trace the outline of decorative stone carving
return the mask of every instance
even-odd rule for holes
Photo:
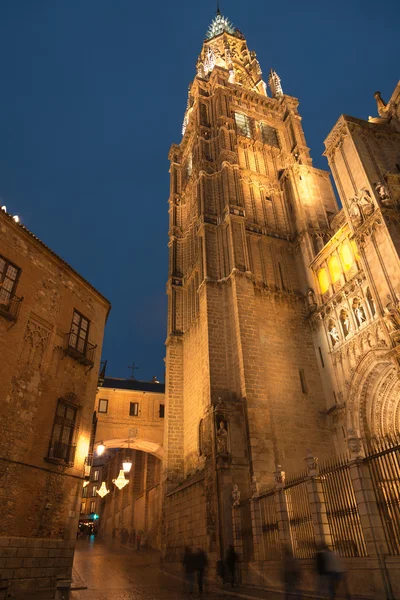
[[[357,436],[354,430],[348,430],[348,446],[350,454],[350,459],[364,458],[364,452],[361,437]]]
[[[337,328],[335,323],[332,319],[329,321],[328,328],[328,333],[330,337],[332,345],[333,346],[340,342],[340,336]]]
[[[389,330],[389,332],[400,330],[400,313],[399,308],[394,306],[393,302],[389,301],[386,305],[385,310],[385,320]]]
[[[284,470],[283,472],[281,465],[278,464],[276,467],[276,471],[274,472],[274,476],[277,487],[283,487],[285,482],[285,479],[286,475]]]
[[[255,476],[253,475],[252,477],[251,484],[252,498],[255,498],[259,496],[259,485]]]
[[[310,476],[314,476],[318,475],[318,457],[315,457],[312,452],[311,449],[307,449],[307,454],[305,460],[307,465],[308,475]]]
[[[235,507],[240,506],[240,497],[241,495],[238,486],[235,484],[231,493],[233,502],[232,507]]]
[[[350,216],[352,221],[355,226],[361,225],[375,210],[375,206],[369,191],[365,188],[359,190],[358,194],[349,200],[349,210]]]
[[[359,298],[354,298],[352,306],[356,321],[359,327],[366,321],[366,317],[364,309],[361,303]]]
[[[216,436],[217,440],[217,453],[220,455],[228,455],[228,433],[226,429],[224,420],[222,418],[219,422]]]
[[[317,307],[316,297],[314,292],[310,287],[307,294],[308,304],[310,311],[314,311],[318,308]]]
[[[387,186],[378,181],[375,185],[375,190],[378,196],[380,204],[384,207],[393,207],[394,203],[390,196],[389,190],[388,190]]]
[[[348,312],[347,310],[343,309],[342,308],[340,315],[340,319],[342,327],[344,337],[346,338],[351,332],[352,334],[352,327]]]

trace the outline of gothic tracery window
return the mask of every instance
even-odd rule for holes
[[[251,122],[248,116],[244,114],[235,112],[235,119],[237,130],[239,134],[244,136],[250,138],[252,137],[251,126]]]

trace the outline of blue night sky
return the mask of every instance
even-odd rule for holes
[[[165,354],[168,204],[169,182],[167,154],[171,143],[179,143],[188,85],[195,74],[195,64],[206,31],[216,9],[213,0],[198,2],[180,0],[143,2],[128,0],[1,0],[0,11],[1,92],[0,97],[0,196],[11,213],[20,215],[24,224],[77,270],[111,301],[113,307],[106,329],[103,357],[108,359],[108,375],[128,377],[133,359],[139,367],[137,379],[163,378]],[[362,118],[377,112],[373,94],[378,89],[387,101],[400,77],[398,66],[400,14],[397,0],[387,0],[384,5],[368,0],[285,2],[222,0],[221,11],[245,34],[250,49],[255,50],[266,78],[271,66],[281,75],[284,92],[299,98],[304,128],[315,166],[326,169],[322,142],[342,112]]]

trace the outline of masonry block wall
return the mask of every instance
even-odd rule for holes
[[[12,217],[0,210],[0,263],[3,276],[0,309],[0,433],[2,448],[0,463],[0,503],[2,515],[0,526],[0,578],[11,580],[11,587],[53,586],[57,575],[70,576],[72,555],[77,528],[84,473],[84,463],[88,450],[104,327],[110,304],[97,291],[23,226],[14,222]],[[70,335],[75,313],[83,317],[85,330],[80,329],[82,341],[78,348],[77,338]],[[15,281],[10,284],[9,280],[16,273]],[[18,311],[13,310],[18,302]]]

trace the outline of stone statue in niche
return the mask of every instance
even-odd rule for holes
[[[368,190],[364,188],[360,190],[357,195],[350,199],[350,206],[349,208],[350,216],[354,225],[359,225],[368,217],[374,212],[375,208],[374,203],[372,199]]]
[[[232,494],[231,492],[233,503],[232,505],[233,507],[240,506],[240,497],[241,495],[238,486],[235,484],[233,487]]]
[[[386,316],[385,320],[387,325],[390,332],[396,331],[400,329],[400,313],[399,309],[394,306],[393,301],[386,304],[385,310]]]
[[[358,326],[360,326],[366,321],[366,317],[364,309],[360,302],[359,298],[355,298],[353,302],[353,311],[355,315]]]
[[[310,287],[307,294],[308,301],[308,305],[311,312],[312,311],[316,310],[317,306],[316,297],[314,292]]]
[[[379,198],[380,204],[385,207],[392,207],[394,204],[390,196],[387,186],[378,181],[375,185],[375,190]]]
[[[344,337],[347,337],[352,331],[351,323],[348,312],[347,311],[343,309],[340,314],[340,319],[342,326]]]
[[[332,319],[329,323],[328,329],[328,333],[331,339],[332,344],[333,346],[337,344],[340,340],[339,332],[338,331],[335,323]]]
[[[225,426],[225,422],[222,418],[218,424],[218,428],[216,436],[217,438],[217,453],[220,455],[228,455],[228,434],[227,430]]]

